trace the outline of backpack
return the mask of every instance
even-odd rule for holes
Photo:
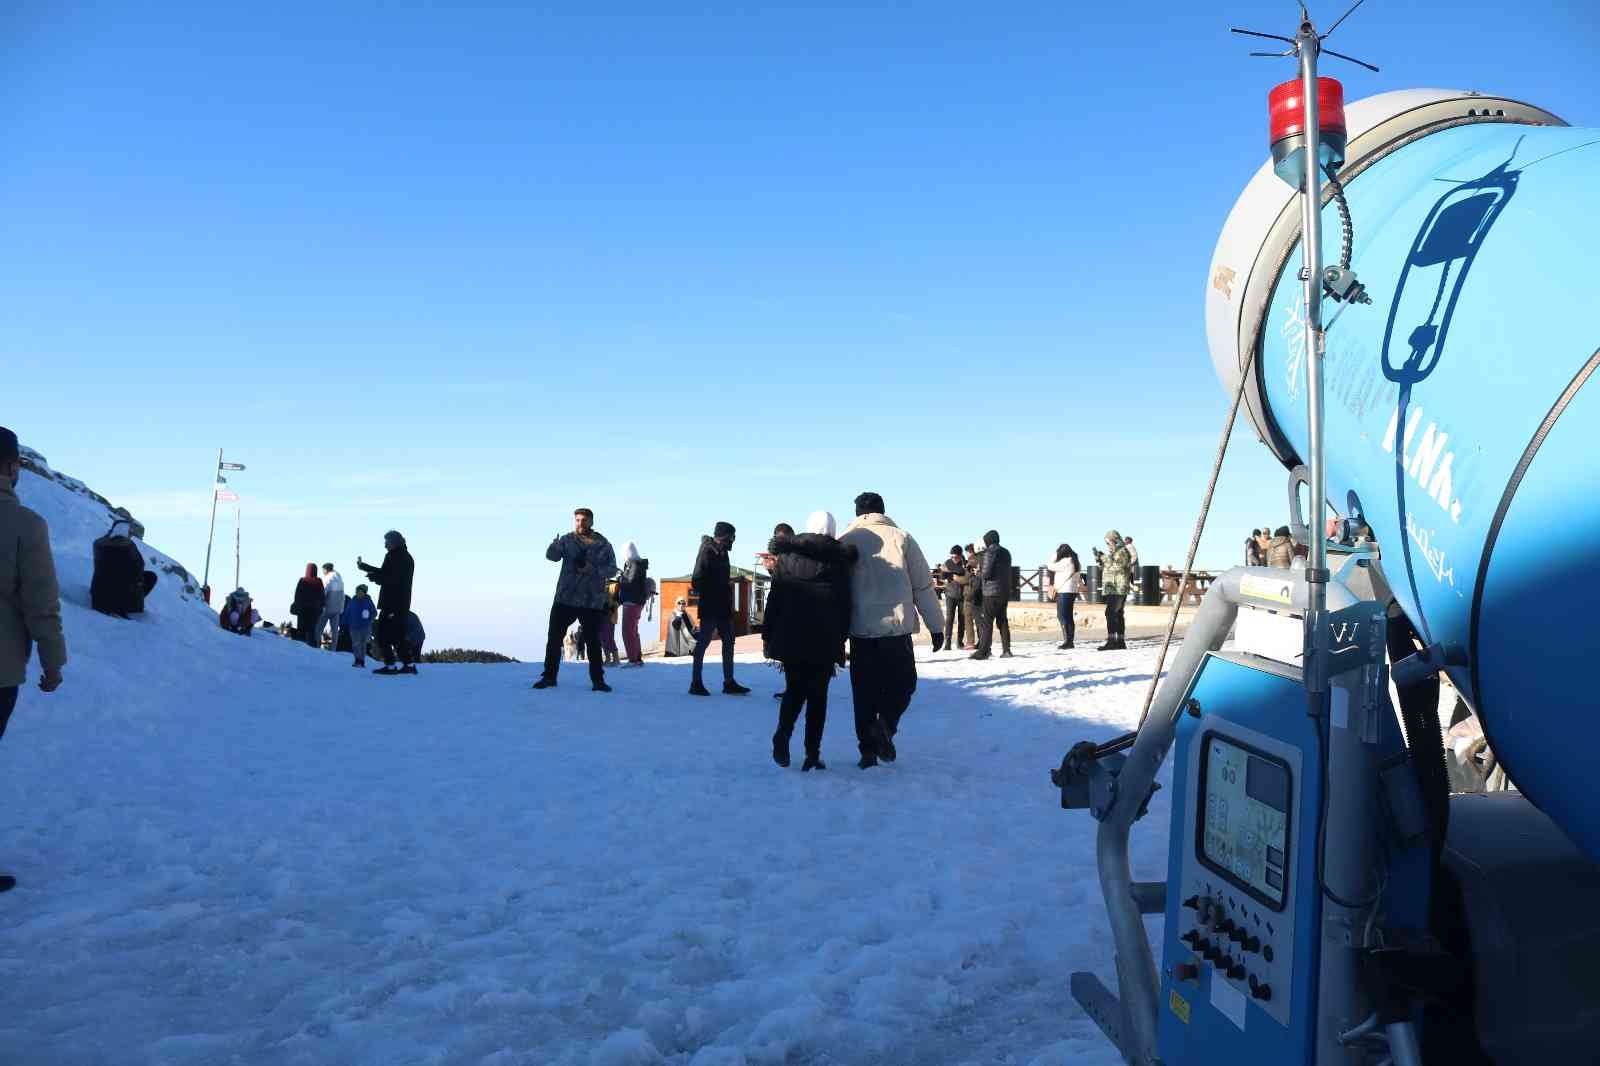
[[[640,559],[630,562],[628,572],[624,574],[624,578],[619,584],[619,598],[624,602],[635,604],[645,604],[649,594],[649,582],[647,578],[648,560]]]
[[[142,553],[130,535],[116,535],[117,525],[128,525],[127,519],[117,517],[106,534],[92,542],[94,571],[91,586],[91,604],[96,611],[123,617],[143,612],[145,598],[155,585],[155,575],[145,571]]]

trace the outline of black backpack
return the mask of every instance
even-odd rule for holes
[[[647,577],[648,559],[631,560],[623,580],[619,585],[619,598],[625,602],[642,605],[646,601],[648,589]]]
[[[116,535],[117,526],[129,524],[127,519],[117,518],[107,533],[93,542],[94,571],[91,586],[91,602],[94,610],[123,617],[144,612],[144,600],[156,583],[156,574],[145,571],[142,553],[131,535]]]

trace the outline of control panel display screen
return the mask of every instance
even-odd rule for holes
[[[1206,739],[1201,771],[1205,794],[1200,839],[1204,861],[1265,902],[1281,909],[1286,891],[1290,774],[1287,766],[1213,734]]]

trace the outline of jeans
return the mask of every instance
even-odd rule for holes
[[[643,608],[643,604],[624,604],[622,608],[622,636],[628,662],[636,664],[642,663],[642,654],[639,627]]]
[[[805,710],[804,744],[807,756],[818,756],[826,721],[828,692],[833,670],[832,664],[799,663],[784,663],[785,691],[780,706],[778,728],[774,740],[787,745],[803,706]]]
[[[944,608],[944,630],[948,642],[947,646],[953,648],[961,644],[961,635],[967,623],[965,601],[958,597],[946,597]]]
[[[1125,638],[1125,626],[1124,607],[1127,598],[1126,594],[1112,594],[1108,593],[1105,597],[1105,613],[1108,636],[1108,640],[1121,640]]]
[[[329,609],[325,609],[317,625],[317,633],[319,641],[324,630],[329,630],[331,637],[330,649],[336,649],[338,645],[342,612]]]
[[[693,683],[703,684],[703,661],[714,634],[720,634],[722,642],[722,657],[724,681],[732,681],[734,677],[734,633],[731,615],[712,616],[702,611],[699,621],[700,626],[693,653]]]
[[[604,608],[582,608],[557,602],[551,607],[543,674],[544,679],[555,681],[558,675],[565,634],[575,620],[580,624],[580,638],[585,648],[591,682],[597,684],[604,681],[600,629],[604,621]]]
[[[1057,615],[1063,638],[1063,642],[1072,644],[1075,640],[1075,628],[1074,609],[1078,594],[1062,592],[1057,594],[1056,599]]]
[[[978,641],[978,653],[985,656],[989,654],[992,646],[993,630],[997,625],[1000,631],[1003,651],[1009,653],[1011,640],[1007,611],[1008,599],[1005,595],[985,595],[983,599],[983,607],[980,631]]]
[[[363,627],[359,626],[350,627],[349,634],[352,651],[357,665],[364,665],[366,660],[366,649],[372,633],[371,625]]]
[[[0,688],[0,737],[3,737],[7,725],[18,700],[19,687]]]
[[[900,720],[908,708],[917,684],[913,639],[907,635],[881,638],[851,638],[850,676],[858,745],[862,754],[877,754],[879,748],[877,731],[879,724],[891,738],[896,734]]]

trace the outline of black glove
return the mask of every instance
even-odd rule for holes
[[[936,632],[932,634],[933,651],[937,653],[944,647],[945,639],[944,633],[940,632]]]

